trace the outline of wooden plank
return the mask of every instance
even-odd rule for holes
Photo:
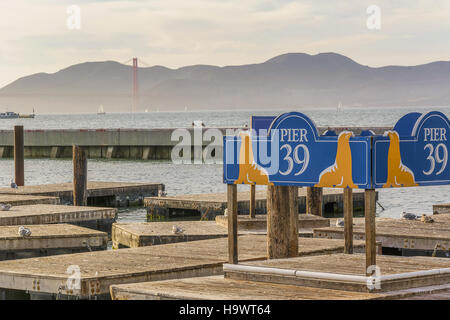
[[[344,252],[348,254],[353,254],[353,203],[352,188],[345,188],[344,191],[344,232],[345,248]]]
[[[238,264],[238,240],[237,235],[238,231],[237,216],[237,185],[231,184],[227,184],[227,193],[228,199],[227,203],[228,217],[228,243],[229,257],[228,259],[229,263]]]
[[[160,280],[175,278],[192,277],[222,273],[222,264],[228,262],[228,238],[209,239],[192,242],[182,242],[163,245],[126,249],[101,251],[52,257],[45,257],[22,260],[0,261],[0,288],[36,291],[36,281],[39,281],[40,293],[58,293],[85,297],[109,293],[110,284],[118,284]],[[239,237],[239,261],[262,260],[266,259],[266,237],[259,235],[244,235]],[[343,240],[338,240],[304,238],[299,244],[299,256],[305,256],[343,252]],[[81,274],[81,292],[59,291],[66,283],[68,275],[67,268],[72,265],[79,266]],[[355,242],[355,248],[364,249],[364,242]]]
[[[307,214],[311,214],[319,216],[323,216],[323,201],[324,203],[323,194],[323,188],[319,187],[307,187],[306,190],[307,190],[306,197],[306,212]]]
[[[376,197],[374,189],[366,189],[365,192],[365,221],[366,243],[366,263],[365,270],[369,276],[373,273],[367,270],[376,266],[376,227],[375,223],[376,207]]]

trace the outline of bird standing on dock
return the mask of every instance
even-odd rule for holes
[[[31,236],[32,233],[31,230],[23,226],[20,226],[19,229],[18,234],[23,237],[27,237]]]
[[[336,222],[336,227],[344,227],[344,220],[342,219],[337,219]]]
[[[13,206],[10,204],[0,203],[0,211],[9,211],[9,209]]]
[[[428,216],[424,214],[423,213],[420,219],[421,222],[428,223],[433,223],[434,221],[434,219],[430,216]]]
[[[228,210],[226,207],[224,210],[224,216],[227,216],[228,214]]]
[[[402,212],[401,217],[401,218],[409,220],[417,220],[418,218],[418,216],[412,213],[410,213]]]
[[[10,187],[16,189],[19,187],[17,185],[14,181],[14,179],[11,179],[10,183]]]
[[[185,231],[180,227],[175,225],[173,225],[172,229],[172,233],[175,234],[181,234]]]
[[[162,190],[158,190],[158,197],[164,197],[168,194],[166,192]]]

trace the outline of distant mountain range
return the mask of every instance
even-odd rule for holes
[[[139,111],[170,110],[187,110],[282,109],[309,107],[337,107],[340,102],[343,107],[386,106],[450,106],[450,61],[441,61],[415,66],[388,66],[376,68],[362,65],[342,55],[334,53],[323,53],[315,55],[300,53],[287,53],[258,64],[219,67],[207,65],[196,65],[174,69],[158,66],[139,68]],[[21,78],[0,89],[0,111],[5,108],[19,112],[29,112],[34,106],[38,113],[96,112],[100,104],[104,106],[105,112],[128,112],[131,108],[132,76],[132,67],[113,61],[87,62],[71,66],[52,74],[39,73]]]

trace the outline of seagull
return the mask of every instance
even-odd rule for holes
[[[424,214],[423,213],[420,219],[421,222],[428,223],[433,223],[434,221],[434,219],[430,216],[428,216]]]
[[[337,219],[336,222],[336,226],[339,227],[344,227],[344,220],[342,219]]]
[[[410,213],[402,212],[401,217],[401,218],[409,220],[417,220],[418,218],[418,216],[412,213]]]
[[[172,233],[175,234],[181,234],[185,231],[180,227],[175,225],[173,225],[172,229]]]
[[[13,206],[10,204],[0,203],[0,211],[9,211],[9,209]]]
[[[226,207],[224,210],[224,216],[227,216],[228,214],[228,210]]]
[[[162,190],[158,190],[158,197],[164,197],[168,194],[166,192]]]
[[[19,229],[18,234],[23,237],[27,237],[31,236],[32,233],[31,230],[23,226],[20,226]]]
[[[14,181],[14,179],[11,179],[10,184],[11,188],[15,188],[16,189],[19,187],[17,185]]]

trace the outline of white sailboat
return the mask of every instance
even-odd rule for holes
[[[340,101],[337,107],[337,110],[338,112],[342,110],[342,104]]]
[[[105,113],[103,106],[104,105],[100,105],[98,109],[98,110],[97,114],[100,115],[104,115]]]

